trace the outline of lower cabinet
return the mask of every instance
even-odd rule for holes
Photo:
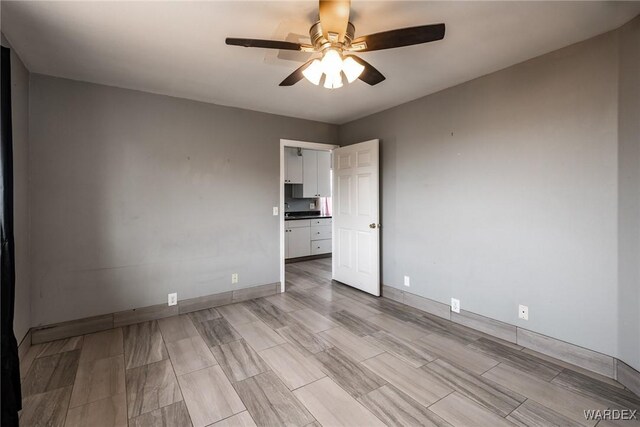
[[[303,227],[299,228],[292,228],[285,231],[285,246],[287,250],[287,258],[291,258],[302,257],[311,255],[310,240],[310,227]]]
[[[295,220],[285,221],[285,259],[302,257],[312,255],[331,253],[332,249],[331,238],[331,218],[321,218],[312,220]]]
[[[325,239],[323,240],[311,241],[311,254],[316,255],[328,253],[332,252],[332,239]]]

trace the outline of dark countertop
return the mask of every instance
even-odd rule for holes
[[[327,218],[332,218],[332,216],[328,215],[315,215],[295,216],[291,216],[287,217],[285,214],[285,221],[296,220],[312,219]]]

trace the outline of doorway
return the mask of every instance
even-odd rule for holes
[[[286,265],[301,262],[319,260],[330,273],[332,248],[332,187],[331,152],[337,145],[290,140],[281,140],[280,149],[280,217],[280,266],[281,292],[285,292],[286,276]]]
[[[287,270],[295,271],[309,267],[312,271],[297,271],[308,275],[314,271],[330,281],[337,281],[375,296],[380,296],[380,252],[379,193],[379,140],[371,140],[343,147],[333,145],[281,139],[280,154],[280,269],[281,292],[286,292]]]

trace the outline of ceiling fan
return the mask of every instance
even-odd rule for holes
[[[385,80],[384,76],[369,63],[352,53],[366,52],[415,45],[443,39],[445,32],[445,23],[435,24],[392,30],[354,38],[355,34],[355,26],[349,21],[350,9],[350,0],[319,0],[319,21],[312,25],[309,31],[311,44],[306,44],[284,41],[238,38],[226,38],[227,45],[319,53],[322,57],[310,59],[281,82],[279,86],[291,86],[305,78],[315,85],[319,85],[324,75],[324,87],[330,89],[343,87],[343,73],[349,83],[359,79],[370,85],[375,85]]]

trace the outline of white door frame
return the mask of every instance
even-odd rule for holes
[[[285,292],[285,209],[284,207],[285,201],[284,188],[285,182],[284,147],[293,147],[323,151],[330,151],[340,146],[338,145],[292,140],[284,139],[280,139],[280,171],[279,190],[280,194],[279,207],[279,220],[280,226],[279,230],[280,242],[280,274],[281,292]]]

